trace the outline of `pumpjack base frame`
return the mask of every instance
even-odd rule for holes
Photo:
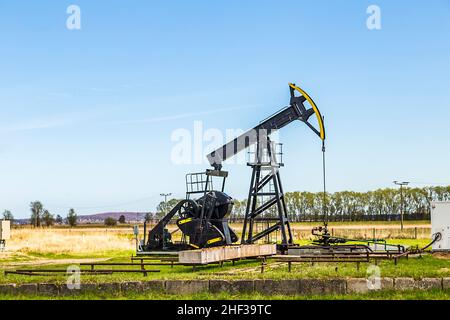
[[[252,244],[276,231],[280,231],[281,235],[281,244],[277,244],[277,251],[285,252],[289,246],[293,246],[293,238],[284,197],[284,193],[279,170],[284,165],[277,160],[276,145],[268,137],[263,149],[258,142],[256,147],[255,162],[246,164],[252,168],[252,176],[247,201],[243,230],[241,240],[241,244]],[[273,224],[255,234],[254,229],[257,221],[264,220],[268,218],[261,218],[261,214],[269,211],[273,206],[277,215],[268,219],[273,221]],[[265,197],[270,197],[268,201],[261,200]],[[269,186],[269,191],[263,190]],[[268,159],[264,160],[264,153]],[[274,190],[270,190],[271,185]]]

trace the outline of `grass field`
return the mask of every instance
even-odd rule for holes
[[[37,229],[26,227],[14,228],[11,232],[11,240],[8,240],[8,251],[14,253],[49,254],[95,255],[99,254],[104,255],[110,252],[133,250],[135,246],[132,225],[125,225],[112,228],[107,228],[99,226],[82,226],[74,228],[63,227],[43,228]],[[430,223],[426,221],[406,221],[402,232],[398,222],[351,222],[344,223],[338,222],[330,223],[330,230],[336,236],[363,239],[376,237],[390,239],[430,239]],[[301,242],[310,240],[314,238],[311,234],[311,228],[319,223],[306,223],[292,223],[294,240]],[[231,224],[231,226],[239,235],[242,228],[242,224]],[[273,233],[272,240],[276,241],[279,235]],[[180,232],[174,232],[174,238],[180,237]],[[176,230],[176,226],[170,226],[171,233]],[[143,230],[142,225],[139,232],[142,238]]]
[[[45,228],[39,229],[21,228],[11,230],[11,240],[8,241],[8,251],[26,253],[47,253],[56,255],[61,254],[102,254],[111,251],[129,250],[133,248],[134,242],[132,239],[132,230],[117,228],[110,229],[104,228],[76,228],[72,229],[66,228]]]
[[[89,283],[112,282],[133,280],[170,279],[277,279],[290,279],[311,278],[324,279],[329,278],[354,277],[365,278],[367,267],[372,264],[363,263],[358,271],[355,263],[324,263],[312,265],[308,263],[293,264],[292,272],[288,272],[286,264],[269,262],[264,273],[260,273],[260,263],[247,260],[238,262],[233,267],[231,263],[226,263],[222,268],[215,265],[200,267],[194,272],[191,267],[181,266],[157,266],[147,268],[162,270],[158,273],[150,273],[144,278],[142,274],[87,275],[82,275],[82,282]],[[379,263],[382,277],[412,277],[418,279],[428,277],[450,277],[450,258],[429,255],[425,255],[421,258],[411,258],[407,260],[401,260],[397,266],[391,261],[383,261]],[[0,283],[52,282],[65,283],[66,275],[50,276],[38,276],[8,275],[0,274]],[[26,264],[26,269],[53,268],[65,270],[68,265],[72,265],[82,261],[75,258],[67,257],[55,259],[51,257],[49,264]],[[129,262],[129,255],[118,254],[116,257],[108,259],[109,262]],[[12,262],[2,262],[4,269],[20,269],[25,265]],[[45,258],[39,257],[37,261]]]
[[[12,238],[8,243],[8,251],[0,253],[0,270],[54,268],[65,270],[70,265],[76,265],[82,262],[106,261],[111,262],[130,262],[130,258],[134,251],[135,244],[131,228],[107,228],[92,228],[12,229]],[[292,272],[287,271],[287,265],[275,262],[269,262],[264,273],[261,273],[259,262],[247,260],[238,262],[234,265],[226,262],[222,268],[216,265],[200,267],[193,271],[191,267],[181,266],[156,266],[148,268],[160,269],[160,273],[149,273],[145,279],[142,274],[120,274],[91,276],[82,274],[81,282],[86,283],[94,283],[160,279],[272,279],[327,278],[366,277],[366,270],[370,263],[363,263],[358,271],[355,263],[324,263],[312,265],[308,263],[293,264]],[[392,261],[381,261],[379,265],[382,277],[412,277],[417,279],[427,277],[450,277],[450,256],[425,254],[420,257],[400,260],[398,266]],[[320,297],[326,299],[352,298],[356,299],[405,298],[412,299],[431,298],[436,299],[449,298],[449,292],[424,293],[413,292],[409,293],[375,293],[368,295]],[[2,271],[0,275],[0,283],[26,283],[31,282],[66,283],[66,275],[52,276],[5,275]],[[396,244],[425,246],[430,238],[412,239],[403,238],[401,239],[390,239],[389,242]],[[352,234],[358,224],[354,224],[348,229],[341,225],[340,232]],[[141,299],[155,298],[174,299],[165,295],[157,296],[149,296],[141,295]],[[208,298],[233,299],[232,295],[216,297],[208,295]],[[410,228],[424,225],[423,221],[415,224],[409,224]],[[205,299],[203,295],[188,298],[191,299]],[[107,298],[125,299],[129,296],[120,296]],[[385,228],[391,225],[376,225],[376,228]],[[77,297],[83,299],[92,299],[89,295]],[[309,240],[303,239],[297,243],[306,244]],[[253,294],[252,297],[238,297],[243,299],[256,298]],[[306,226],[295,224],[293,228]],[[264,297],[270,299],[275,299],[278,297]],[[358,225],[365,229],[367,225]],[[8,299],[8,295],[0,298]],[[311,299],[319,297],[307,297]]]

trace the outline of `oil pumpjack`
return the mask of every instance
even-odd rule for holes
[[[286,251],[288,247],[293,245],[293,239],[279,170],[283,165],[281,157],[282,151],[278,149],[281,145],[270,141],[270,135],[297,120],[306,124],[322,141],[322,151],[324,151],[325,129],[322,115],[313,100],[304,90],[292,83],[289,83],[290,95],[290,101],[289,105],[261,122],[255,127],[216,150],[207,155],[208,160],[212,168],[200,173],[193,173],[186,175],[186,199],[179,202],[148,234],[141,245],[142,251],[175,251],[193,248],[203,248],[235,244],[239,240],[236,234],[228,225],[228,218],[233,206],[233,199],[224,192],[225,184],[228,172],[222,170],[223,162],[251,146],[255,146],[254,161],[247,163],[252,169],[252,173],[247,202],[241,239],[241,244],[253,244],[275,232],[280,231],[282,241],[278,245],[280,251]],[[180,242],[172,242],[171,235],[167,228],[168,223],[177,216],[176,224],[183,234]],[[221,178],[220,190],[214,189],[214,182]],[[317,121],[317,129],[310,121],[314,114]],[[261,221],[265,222],[262,228],[256,228]],[[264,217],[265,212],[271,212],[270,217]],[[190,199],[197,194],[202,196],[196,199]],[[146,233],[146,223],[144,229],[144,237]]]

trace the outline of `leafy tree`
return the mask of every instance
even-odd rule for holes
[[[170,210],[178,204],[180,200],[176,199],[171,199],[166,202],[163,201],[158,204],[157,209],[156,218],[161,218],[165,216]]]
[[[145,215],[145,221],[151,221],[153,218],[153,216],[151,212],[147,212]]]
[[[35,227],[40,227],[41,225],[41,216],[43,212],[43,207],[42,203],[38,201],[35,201],[30,203],[30,208],[32,213],[31,216],[31,224]]]
[[[12,213],[10,213],[12,212],[8,210],[4,210],[3,214],[3,218],[4,220],[8,220],[12,222],[11,223],[14,221],[14,217]]]
[[[125,224],[126,222],[125,216],[123,215],[122,214],[119,218],[118,222],[122,224]]]
[[[42,220],[47,227],[51,226],[53,225],[55,220],[53,215],[47,210],[44,210],[43,214],[42,215]]]
[[[104,221],[104,224],[107,226],[116,226],[117,224],[117,220],[111,217],[107,217]]]
[[[73,208],[71,208],[67,216],[67,223],[68,223],[70,227],[72,227],[76,226],[78,218],[78,217]]]
[[[329,194],[326,194],[326,209],[330,221],[360,221],[373,220],[386,221],[400,218],[401,199],[399,189],[386,188],[372,191],[364,192],[342,191]],[[431,201],[446,201],[450,200],[450,187],[436,186],[438,187],[412,188],[403,188],[404,196],[403,202],[405,219],[429,219],[430,215],[430,205]],[[299,192],[289,192],[285,194],[285,200],[288,211],[289,218],[293,221],[317,221],[319,222],[323,220],[323,193]],[[240,201],[236,199],[230,219],[239,218],[243,218],[246,207],[246,200]],[[267,211],[267,215],[274,214],[274,212]]]
[[[62,216],[61,216],[58,214],[55,219],[55,222],[60,225],[63,224],[63,220]]]

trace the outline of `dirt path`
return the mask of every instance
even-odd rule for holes
[[[434,253],[433,256],[439,259],[448,260],[450,260],[450,253],[444,252],[437,252],[439,253]]]

